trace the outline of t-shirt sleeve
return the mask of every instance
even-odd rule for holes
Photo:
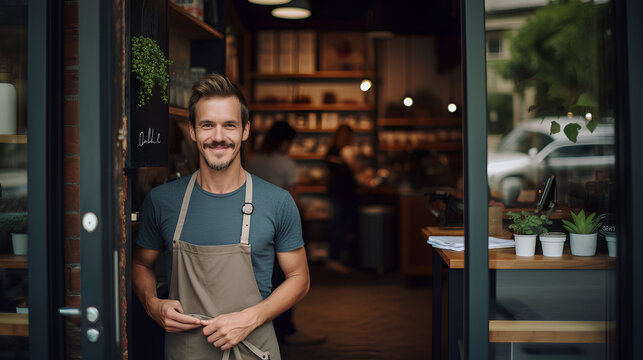
[[[289,193],[284,192],[284,197],[282,201],[278,219],[275,240],[275,250],[278,252],[285,252],[294,250],[304,246],[300,215],[293,199]]]
[[[154,192],[152,190],[146,197],[141,208],[140,216],[141,220],[139,230],[137,235],[136,244],[147,249],[158,250],[164,249],[164,245],[161,228],[160,221],[156,207],[154,204],[153,196]]]

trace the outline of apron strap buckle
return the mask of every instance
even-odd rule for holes
[[[242,207],[242,213],[246,215],[251,215],[254,211],[254,206],[252,203],[248,202],[246,202]]]

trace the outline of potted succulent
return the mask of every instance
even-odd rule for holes
[[[0,216],[0,228],[10,233],[11,233],[14,255],[26,255],[28,249],[27,226],[27,212],[21,212],[19,213],[5,213]]]
[[[541,234],[547,231],[546,225],[553,223],[544,215],[539,215],[535,212],[522,211],[520,212],[508,212],[507,214],[513,223],[509,225],[509,229],[513,231],[514,235],[516,251],[516,256],[533,256],[535,253],[536,237]]]
[[[596,251],[597,241],[597,231],[602,223],[603,216],[596,216],[595,212],[586,216],[585,211],[581,210],[576,214],[572,211],[570,211],[573,222],[563,219],[563,226],[570,234],[570,245],[572,255],[579,256],[594,256]]]

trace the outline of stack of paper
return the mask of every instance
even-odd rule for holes
[[[464,242],[464,236],[429,236],[427,243],[436,248],[458,251],[464,251],[465,247]],[[515,243],[514,240],[510,240],[493,237],[488,237],[488,248],[491,249],[504,248],[508,248],[515,247]]]

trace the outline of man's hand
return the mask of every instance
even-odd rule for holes
[[[151,300],[147,307],[148,315],[164,328],[168,332],[179,332],[193,329],[201,326],[201,320],[191,316],[185,315],[182,307],[179,301],[175,300],[168,300],[155,298]]]
[[[250,308],[243,311],[220,315],[215,318],[208,320],[201,320],[201,323],[204,327],[202,331],[203,335],[207,337],[207,341],[222,350],[228,350],[242,341],[254,330],[259,326],[258,318]]]

